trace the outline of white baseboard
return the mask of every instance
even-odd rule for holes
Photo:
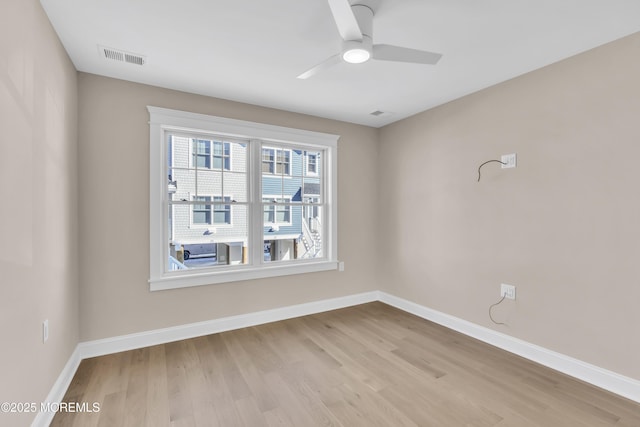
[[[44,403],[57,403],[61,402],[73,378],[82,359],[80,355],[79,347],[77,345],[73,352],[53,386],[48,395]],[[38,412],[32,424],[32,427],[48,427],[51,423],[55,415],[55,412]]]
[[[404,311],[413,314],[497,347],[573,377],[632,400],[640,403],[640,381],[633,379],[562,354],[484,327],[389,294],[384,292],[378,292],[380,301]]]
[[[576,378],[640,403],[640,381],[598,367],[510,336],[426,307],[381,291],[374,291],[364,293],[279,308],[178,326],[79,343],[47,397],[47,402],[61,402],[68,387],[82,359],[146,347],[160,344],[293,318],[376,301],[380,301],[404,311],[439,324]],[[44,427],[49,425],[56,413],[38,413],[32,425],[36,427]]]
[[[332,310],[366,303],[378,300],[378,291],[364,293],[301,304],[200,322],[160,329],[86,342],[79,343],[80,355],[82,359],[166,343],[186,339],[263,324]]]

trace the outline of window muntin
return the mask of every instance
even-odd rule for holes
[[[151,145],[150,276],[151,289],[155,290],[333,269],[337,268],[336,181],[337,136],[151,107],[150,114]],[[185,269],[170,259],[179,252],[177,243],[192,244],[195,237],[216,250],[206,266]],[[202,213],[201,224],[191,228],[192,235],[188,239],[178,233],[178,216],[192,216],[194,204]],[[302,226],[322,238],[322,249],[318,244],[312,257],[304,243]],[[318,176],[310,176],[304,158],[304,151],[318,152],[317,166]],[[180,144],[187,147],[186,165],[177,153]],[[269,177],[276,191],[267,192],[262,186]],[[272,243],[271,248],[278,251],[273,258],[264,251]],[[265,224],[265,204],[269,205],[267,212],[273,212]],[[215,224],[230,219],[233,225]],[[193,148],[193,140],[203,142]],[[307,232],[307,244],[313,236]]]

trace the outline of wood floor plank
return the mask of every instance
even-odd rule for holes
[[[64,402],[100,402],[99,413],[57,413],[52,423],[54,427],[138,426],[169,427],[259,427],[264,426],[325,427],[428,427],[432,426],[523,427],[640,427],[640,404],[623,398],[425,320],[377,302],[338,310],[85,360],[80,365],[64,398]]]
[[[252,361],[252,357],[246,351],[238,334],[225,334],[224,341],[236,363],[250,391],[251,395],[261,412],[266,412],[277,407],[277,403],[265,382],[263,374],[256,365]]]
[[[131,368],[129,374],[128,382],[126,390],[125,403],[124,427],[139,427],[146,424],[147,408],[147,394],[148,382],[149,348],[144,348],[133,351],[132,356]]]
[[[146,396],[147,400],[146,407],[147,414],[145,422],[146,427],[166,427],[170,425],[169,402],[165,350],[165,346],[161,345],[149,347],[149,354],[147,379],[148,379]]]
[[[260,410],[255,400],[251,397],[240,399],[235,401],[237,411],[241,418],[244,427],[266,427],[268,426],[266,418]]]

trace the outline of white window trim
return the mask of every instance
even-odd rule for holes
[[[337,163],[337,143],[340,136],[323,133],[225,118],[156,107],[148,105],[150,132],[150,290],[154,291],[220,283],[332,270],[336,270],[338,266],[338,248]],[[167,162],[165,139],[167,131],[205,133],[263,141],[264,146],[286,144],[326,150],[328,161],[323,162],[324,186],[327,213],[324,226],[325,256],[322,260],[296,260],[292,262],[263,263],[263,244],[250,245],[250,257],[255,264],[191,270],[187,272],[165,272],[165,265],[168,261],[167,246],[167,229],[168,213],[164,207],[167,190],[165,166]],[[251,217],[249,235],[262,237],[264,228],[262,212]],[[249,201],[262,200],[260,192],[262,173],[253,173]],[[251,144],[250,157],[261,159],[261,144]]]

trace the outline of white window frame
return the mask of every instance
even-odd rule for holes
[[[337,143],[340,136],[323,133],[174,110],[148,105],[150,133],[150,290],[153,291],[263,278],[332,270],[338,269]],[[247,139],[251,141],[249,145],[249,163],[255,166],[249,168],[250,180],[248,199],[250,203],[249,212],[249,238],[252,243],[249,247],[249,264],[174,271],[168,271],[168,213],[166,133],[168,133],[185,132]],[[263,260],[264,218],[261,189],[262,179],[262,145],[266,148],[270,144],[297,147],[305,149],[323,151],[322,171],[324,206],[323,241],[324,257],[319,259],[302,259],[268,264]]]

